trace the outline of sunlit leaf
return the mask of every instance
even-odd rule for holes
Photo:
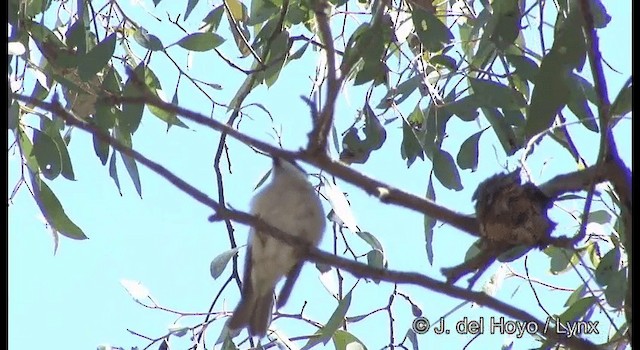
[[[366,346],[356,337],[352,334],[346,331],[342,330],[337,330],[332,337],[334,344],[336,350],[367,350]]]
[[[235,247],[235,248],[225,251],[221,253],[212,260],[210,266],[210,272],[213,279],[217,279],[221,275],[225,268],[231,260],[237,253],[240,247]]]

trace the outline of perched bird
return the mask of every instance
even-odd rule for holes
[[[249,235],[241,294],[241,299],[227,325],[231,332],[247,327],[250,336],[264,337],[271,320],[274,290],[281,277],[286,276],[286,281],[277,299],[277,307],[284,306],[302,267],[303,261],[294,247],[252,227]],[[305,172],[295,164],[280,158],[274,157],[270,183],[253,197],[250,212],[279,230],[302,239],[315,246],[320,242],[325,226],[325,215],[320,201]]]

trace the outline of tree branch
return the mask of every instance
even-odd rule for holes
[[[395,271],[376,268],[331,254],[321,251],[295,236],[274,228],[259,218],[245,212],[225,208],[195,188],[179,178],[162,166],[144,157],[138,152],[123,145],[118,141],[94,126],[87,122],[76,118],[67,111],[57,102],[52,103],[39,101],[30,97],[13,94],[15,98],[22,101],[28,101],[61,117],[68,124],[95,135],[102,141],[108,143],[115,149],[126,154],[166,179],[177,187],[189,194],[191,197],[215,210],[218,218],[227,218],[240,223],[252,226],[300,250],[309,261],[330,265],[347,271],[357,277],[375,279],[394,283],[415,285],[441,293],[454,298],[471,301],[488,307],[512,318],[535,323],[540,331],[545,329],[545,323],[538,320],[528,313],[496,299],[481,292],[475,292],[433,279],[421,274]],[[552,340],[579,349],[596,349],[595,345],[588,341],[578,338],[562,338],[553,329],[540,333]],[[284,155],[290,159],[295,153],[275,149],[274,155]]]

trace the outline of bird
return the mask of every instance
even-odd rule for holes
[[[240,300],[227,324],[228,329],[234,333],[247,328],[250,336],[264,337],[271,322],[274,290],[278,282],[286,275],[286,280],[277,298],[276,308],[284,306],[291,292],[304,262],[298,250],[292,246],[252,227],[249,233]],[[294,236],[313,246],[318,246],[325,228],[326,220],[322,204],[313,185],[308,181],[306,172],[294,162],[277,157],[272,157],[271,182],[252,198],[250,212],[272,226],[286,233]]]

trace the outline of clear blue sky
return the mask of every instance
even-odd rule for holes
[[[225,226],[207,222],[210,211],[140,165],[143,199],[139,198],[120,160],[118,166],[123,197],[94,153],[90,136],[75,129],[69,148],[77,181],[57,180],[49,183],[71,218],[90,237],[86,241],[74,241],[61,237],[57,254],[53,256],[53,238],[40,217],[40,211],[26,188],[22,188],[9,207],[9,271],[9,349],[93,349],[104,342],[127,349],[133,346],[144,347],[147,342],[126,332],[127,328],[150,337],[160,337],[178,317],[162,311],[146,309],[135,303],[120,284],[122,278],[143,282],[158,303],[167,308],[185,312],[205,312],[230,271],[230,265],[220,279],[214,281],[208,272],[211,259],[229,248]],[[360,229],[374,233],[387,251],[390,269],[419,272],[441,280],[439,269],[460,263],[473,238],[445,225],[436,227],[433,267],[426,260],[423,237],[423,218],[420,214],[382,204],[356,188],[337,182],[348,195]],[[151,159],[159,162],[213,198],[218,198],[212,164],[219,133],[192,125],[188,130],[174,127],[166,134],[166,125],[146,111],[140,128],[134,137],[134,147]],[[281,127],[284,149],[297,149],[305,145],[310,123],[307,106],[297,97],[309,93],[315,57],[308,55],[287,67],[273,88],[258,87],[245,102],[263,102]],[[405,191],[421,195],[426,192],[430,163],[418,160],[410,169],[400,157],[401,125],[398,119],[386,127],[388,138],[382,149],[373,153],[367,164],[353,167]],[[604,57],[621,75],[605,68],[611,100],[631,73],[631,1],[603,1],[614,20],[599,33]],[[269,168],[270,160],[232,139],[229,143],[233,174],[228,174],[224,166],[227,205],[246,211],[255,185]],[[480,165],[477,172],[460,171],[465,189],[460,192],[449,191],[436,183],[437,203],[464,213],[473,213],[471,194],[479,181],[501,170],[506,158],[500,148],[494,153],[495,134],[486,131],[481,140]],[[338,304],[328,295],[311,263],[306,265],[283,313],[297,313],[305,300],[310,300],[304,315],[325,324]],[[230,70],[213,52],[194,54],[191,76],[223,86],[223,90],[211,93],[217,101],[229,101],[242,82],[243,75]],[[171,1],[163,1],[157,10],[149,0],[146,5],[162,22],[153,21],[144,10],[123,2],[130,16],[162,39],[165,46],[183,36],[166,21],[166,12],[180,13]],[[540,183],[559,173],[576,170],[569,155],[546,141],[529,163]],[[392,284],[360,281],[347,316],[356,316],[386,305]],[[428,318],[435,319],[453,309],[461,301],[410,286],[398,286],[401,291],[411,296]],[[388,342],[388,316],[382,312],[348,328],[371,349],[379,349]],[[496,296],[543,318],[525,280],[508,278]],[[548,272],[548,259],[541,252],[532,252],[528,263],[532,277],[569,289],[579,285],[574,273],[552,277]],[[363,89],[351,88],[339,99],[336,124],[339,132],[349,127],[362,100]],[[242,132],[275,143],[268,115],[253,106],[241,125]],[[445,146],[454,156],[463,140],[477,129],[477,125],[452,118]],[[177,72],[163,55],[155,54],[151,64],[169,97],[173,95]],[[179,94],[181,106],[209,115],[211,106],[183,79]],[[397,298],[394,309],[396,342],[401,339],[413,320],[410,306]],[[591,165],[597,153],[596,136],[575,125],[577,147]],[[614,130],[622,158],[630,165],[631,120],[623,120]],[[417,337],[422,345],[447,344],[447,348],[462,348],[472,336],[435,337],[432,333]],[[560,310],[570,293],[537,289],[549,310]],[[490,310],[466,306],[446,319],[455,322],[465,317],[501,316]],[[485,334],[472,343],[475,349],[500,347],[506,336]],[[287,320],[274,323],[289,335],[310,334],[314,329]],[[9,152],[8,194],[20,176],[19,158]],[[223,294],[225,301],[216,305],[215,311],[232,310],[239,295],[235,285]],[[189,18],[188,25],[193,31],[209,8],[201,1]],[[563,220],[556,231],[569,236],[576,230],[575,223],[555,212]],[[347,230],[344,231],[357,253],[365,254],[368,246]],[[207,344],[213,344],[224,321],[217,321],[208,329]],[[237,242],[245,243],[248,228],[234,223]],[[332,233],[328,229],[320,249],[332,251]],[[204,320],[204,316],[181,318],[180,324],[193,325]],[[184,66],[187,58],[179,48],[168,51]],[[218,121],[227,119],[224,109],[217,107],[212,114]],[[229,41],[220,48],[234,58],[233,42]],[[515,271],[524,272],[522,259],[510,265]],[[496,263],[476,285],[481,286],[497,267]],[[605,339],[608,329],[602,328],[596,341]],[[351,288],[355,280],[347,276],[344,287]],[[510,170],[516,166],[517,157],[507,160]],[[176,349],[186,348],[187,341],[178,340]],[[527,336],[521,346],[536,344]],[[569,209],[582,210],[579,204],[568,204]],[[139,55],[145,52],[139,47],[134,48]],[[309,172],[318,171],[303,164]]]

